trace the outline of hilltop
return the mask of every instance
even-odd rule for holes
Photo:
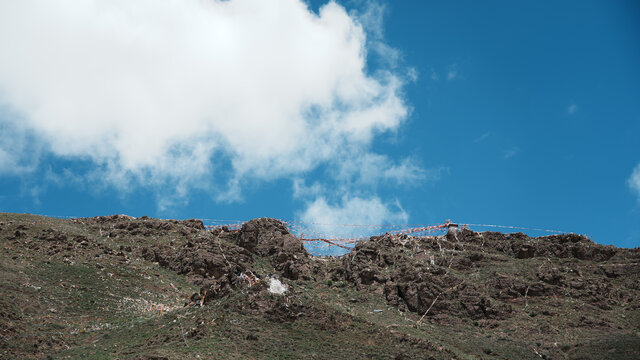
[[[350,253],[340,257],[312,257],[282,221],[266,218],[250,220],[236,230],[217,228],[208,230],[200,220],[165,220],[117,215],[75,219],[59,219],[30,215],[0,213],[0,358],[155,359],[277,358],[482,359],[640,359],[640,250],[598,245],[582,235],[566,234],[532,238],[522,233],[476,232],[466,229],[443,236],[418,237],[385,234],[359,243]]]

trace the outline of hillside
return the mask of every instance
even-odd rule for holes
[[[249,221],[238,230],[206,229],[200,220],[164,220],[117,215],[67,220],[28,215],[0,213],[0,358],[149,359],[281,358],[478,359],[640,359],[640,250],[598,245],[582,235],[569,234],[532,238],[520,233],[475,232],[467,230],[441,237],[413,237],[405,235],[383,235],[358,244],[352,252],[339,258],[310,256],[282,222],[266,218]]]

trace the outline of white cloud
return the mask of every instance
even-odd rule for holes
[[[342,183],[360,188],[364,186],[375,186],[381,183],[388,183],[400,185],[414,185],[426,179],[427,175],[426,171],[415,163],[412,159],[405,159],[396,165],[388,156],[370,153],[363,153],[358,155],[352,154],[348,157],[344,158],[338,166],[334,168],[333,176]]]
[[[380,231],[381,227],[377,226],[363,227],[343,226],[347,225],[373,225],[396,224],[406,224],[408,220],[408,215],[398,202],[392,203],[385,203],[379,198],[375,196],[368,198],[345,196],[334,203],[329,203],[323,196],[308,204],[307,208],[299,216],[302,222],[306,223],[311,232],[307,237],[326,237],[351,238],[369,236]]]
[[[220,1],[177,0],[51,1],[23,0],[0,2],[0,102],[21,116],[0,118],[1,126],[22,130],[2,133],[0,173],[11,173],[6,169],[25,167],[24,149],[9,142],[36,139],[28,151],[36,156],[43,150],[57,157],[90,161],[95,166],[89,177],[126,189],[138,184],[172,189],[173,196],[158,195],[170,206],[173,200],[183,199],[191,188],[211,189],[213,180],[227,184],[218,199],[238,199],[244,179],[266,180],[297,176],[338,158],[344,158],[351,148],[362,154],[377,134],[398,129],[409,112],[401,95],[404,79],[388,69],[367,73],[367,33],[361,24],[376,30],[376,21],[356,18],[334,2],[327,3],[316,15],[300,0],[240,0]],[[382,46],[381,34],[372,30],[376,49],[389,53],[393,49]],[[408,179],[420,171],[407,165]]]
[[[638,164],[634,169],[631,175],[627,181],[628,186],[632,189],[633,193],[634,191],[638,197],[639,202],[640,200],[640,164]]]
[[[431,67],[431,79],[434,81],[438,81],[440,78],[438,74],[433,67],[432,69]]]
[[[412,82],[417,82],[419,75],[418,70],[412,67],[410,68],[409,68],[406,75],[408,80]]]
[[[514,147],[506,150],[503,153],[503,159],[507,160],[517,155],[519,151],[519,149]]]
[[[452,80],[458,77],[458,71],[457,64],[453,64],[451,65],[450,65],[448,70],[447,73],[447,80]]]
[[[369,48],[379,56],[381,60],[391,67],[397,66],[403,55],[396,49],[388,45],[383,41],[384,33],[384,17],[387,11],[386,5],[374,1],[370,1],[363,11],[354,11],[353,15],[357,17],[358,21],[362,26],[368,36]]]
[[[567,111],[567,113],[570,115],[574,115],[579,109],[578,105],[574,103],[572,103],[568,106]]]
[[[377,188],[383,186],[405,190],[414,186],[437,182],[449,169],[445,167],[425,169],[417,165],[413,159],[407,158],[397,163],[393,162],[385,155],[362,153],[342,160],[340,164],[329,170],[327,175],[332,181],[328,184],[316,181],[308,185],[303,178],[298,178],[293,181],[294,198],[305,201],[305,210],[298,212],[296,218],[301,222],[298,226],[305,226],[312,237],[335,237],[342,238],[365,237],[379,233],[382,228],[374,225],[385,224],[405,224],[408,220],[408,215],[397,200],[392,203],[383,202],[377,195]],[[340,224],[361,225],[354,227]]]
[[[36,154],[39,150],[39,145],[35,143],[26,133],[19,123],[15,124],[9,123],[5,124],[0,121],[0,174],[21,175],[31,173],[38,165],[38,158]]]
[[[491,134],[491,132],[485,132],[479,136],[475,139],[474,140],[475,143],[479,143],[482,142],[488,138]]]
[[[307,185],[305,179],[299,177],[294,179],[293,180],[293,197],[305,199],[317,197],[324,193],[328,191],[324,185],[318,182],[314,182],[310,185]]]
[[[10,148],[5,143],[8,141],[1,141],[4,143],[0,145],[0,172],[7,173],[19,173],[24,171],[22,166],[18,164],[19,162],[16,155],[10,150],[6,150],[3,148]]]

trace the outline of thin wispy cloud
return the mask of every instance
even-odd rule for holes
[[[433,67],[431,70],[431,76],[430,76],[433,81],[438,81],[440,78],[438,74]]]
[[[454,64],[450,65],[448,70],[447,73],[447,80],[453,80],[457,78],[458,76],[458,68],[457,64]]]
[[[568,115],[575,115],[579,109],[578,105],[574,103],[572,103],[567,107],[567,111]]]
[[[484,141],[491,136],[491,132],[485,132],[476,138],[474,140],[475,143],[479,143]]]
[[[413,82],[417,82],[419,78],[419,72],[414,67],[410,67],[407,71],[407,77],[409,81]]]
[[[439,81],[442,77],[448,81],[454,80],[459,77],[459,73],[458,64],[453,64],[447,66],[445,70],[438,71],[433,66],[430,70],[430,78],[434,81]]]
[[[638,200],[640,203],[640,164],[638,164],[634,169],[631,174],[627,181],[627,184],[632,191],[633,192],[638,196]]]
[[[519,153],[519,149],[514,147],[503,151],[503,159],[507,160],[512,158],[518,154]]]

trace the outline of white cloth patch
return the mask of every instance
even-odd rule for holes
[[[269,281],[269,289],[270,293],[279,295],[283,295],[287,292],[288,288],[286,284],[283,284],[280,280],[273,278],[272,277]]]

